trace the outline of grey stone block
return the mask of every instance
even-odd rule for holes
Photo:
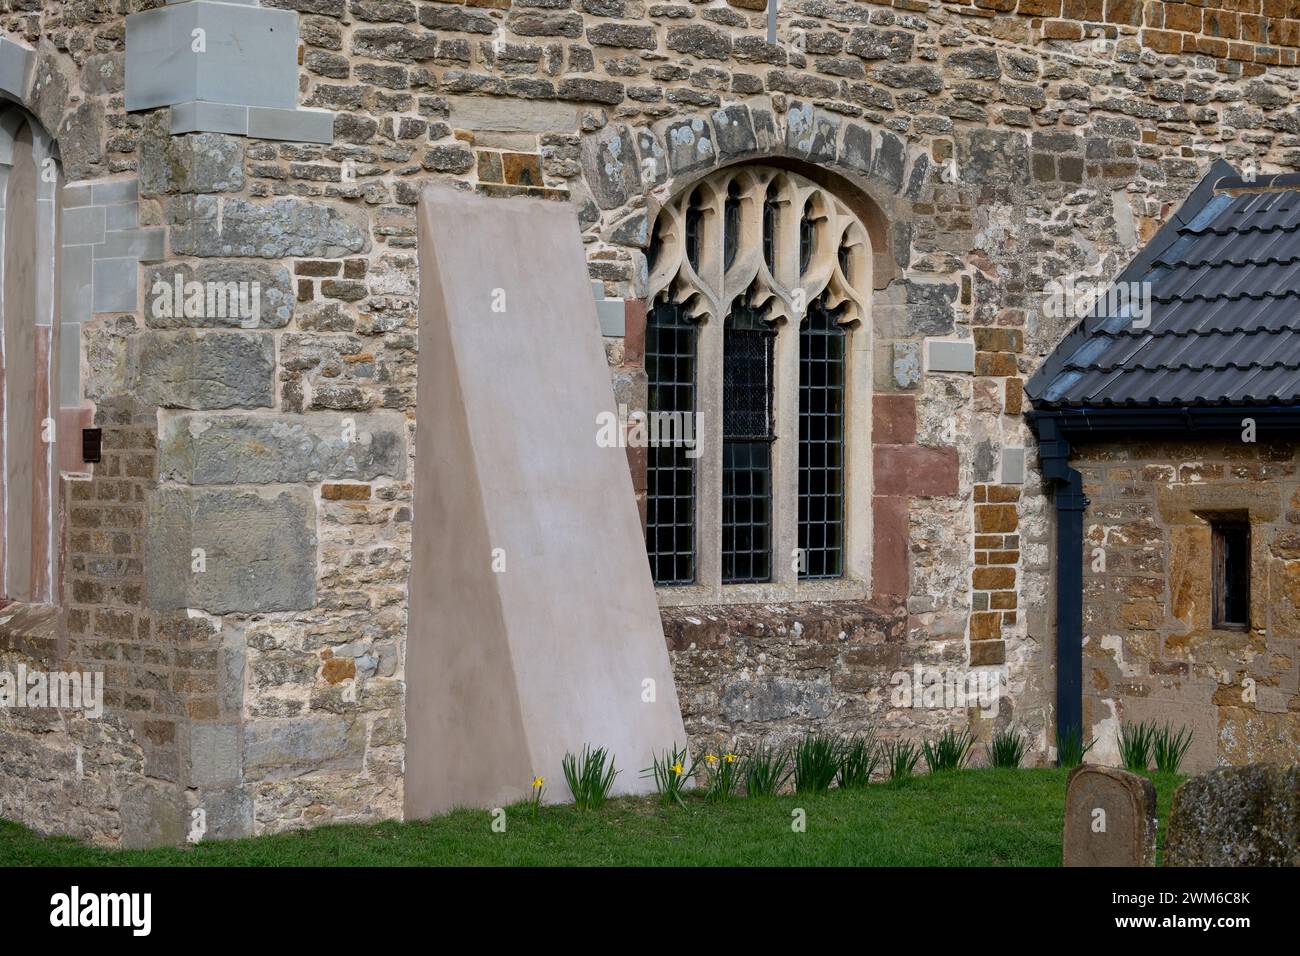
[[[61,240],[64,245],[78,245],[102,243],[105,239],[106,221],[105,208],[98,206],[85,206],[65,209],[62,216]]]
[[[174,786],[154,783],[143,783],[123,793],[121,799],[120,812],[122,829],[121,840],[123,848],[133,849],[182,844],[188,832],[189,816],[187,803],[182,792]]]
[[[1002,451],[1001,470],[1001,484],[1023,484],[1025,479],[1025,449],[1021,447],[1004,447]]]
[[[270,407],[274,400],[275,348],[271,336],[265,333],[215,332],[146,332],[133,339],[130,374],[139,401],[166,408],[215,409],[238,407]]]
[[[714,165],[717,161],[712,129],[702,118],[697,118],[670,124],[665,128],[663,136],[668,156],[669,165],[673,175],[680,175],[685,172]]]
[[[136,228],[139,221],[139,202],[132,202],[115,205],[105,206],[105,220],[106,230],[110,232]]]
[[[0,90],[4,91],[20,102],[26,102],[36,55],[35,50],[4,37],[0,37]]]
[[[236,839],[253,835],[254,823],[254,808],[252,798],[240,788],[222,790],[209,790],[201,793],[198,805],[204,812],[206,827],[202,841]]]
[[[138,262],[135,258],[95,259],[92,269],[93,283],[92,310],[97,313],[112,312],[136,312],[138,308]]]
[[[251,722],[246,726],[244,745],[246,773],[249,779],[264,779],[270,777],[297,776],[307,767],[315,771],[360,768],[364,754],[364,723],[352,717],[330,715],[279,720],[263,720]]]
[[[933,372],[948,372],[973,373],[975,368],[975,347],[972,341],[927,340],[927,370]]]
[[[297,100],[297,14],[292,11],[196,0],[130,15],[126,19],[126,106],[129,112],[191,101],[293,109]],[[196,51],[195,30],[204,31],[205,49]]]
[[[249,122],[249,108],[241,105],[223,104],[190,101],[172,105],[169,131],[173,134],[182,134],[194,132],[208,132],[247,135]]]
[[[128,202],[136,202],[139,197],[138,182],[136,178],[96,181],[91,184],[93,204],[103,206]]]
[[[901,388],[910,388],[919,383],[921,376],[920,348],[918,343],[912,342],[899,342],[893,344],[893,376],[895,385]]]
[[[631,135],[626,126],[607,126],[597,133],[583,138],[580,148],[581,161],[586,173],[586,180],[595,201],[603,209],[612,209],[622,205],[640,189],[641,175]]]
[[[239,191],[244,185],[244,145],[242,141],[217,133],[203,133],[173,137],[157,122],[147,123],[141,140],[140,161],[140,187],[145,196],[152,196],[167,193],[209,193]]]
[[[62,195],[62,204],[65,210],[70,208],[91,205],[91,184],[87,182],[64,185]]]
[[[328,110],[303,108],[295,109],[275,109],[260,107],[250,107],[248,111],[248,135],[256,138],[326,144],[333,143],[335,114]]]
[[[219,200],[210,196],[172,198],[167,204],[167,217],[172,226],[171,241],[174,254],[204,257],[245,256],[271,258],[303,257],[338,258],[363,251],[367,248],[367,235],[354,210],[290,198],[279,199],[268,204],[257,204],[244,199]]]
[[[753,153],[758,147],[748,109],[742,105],[732,105],[712,112],[711,116],[721,159],[728,161]]]
[[[145,543],[147,588],[150,606],[157,609],[197,608],[216,614],[300,610],[312,607],[315,601],[316,557],[315,506],[310,489],[296,488],[265,497],[252,492],[164,487],[155,493],[148,507]]]
[[[190,732],[190,765],[188,785],[202,787],[220,787],[238,784],[242,777],[240,756],[241,728],[236,724],[197,723],[192,725]]]
[[[282,328],[293,318],[295,303],[292,277],[288,268],[252,260],[229,260],[206,263],[168,263],[147,267],[144,273],[145,322],[149,327],[162,330],[188,328]],[[175,297],[178,286],[182,292],[179,307]]]
[[[88,246],[64,247],[61,253],[60,272],[62,321],[89,322],[93,307],[92,292],[92,247]]]
[[[787,145],[791,150],[804,155],[811,161],[818,163],[832,163],[836,158],[836,147],[839,130],[838,120],[830,114],[814,109],[811,104],[796,103],[791,105],[787,119]]]
[[[382,476],[405,479],[407,467],[406,418],[399,412],[382,412],[366,415],[317,414],[306,416],[179,415],[165,421],[160,439],[159,464],[161,479],[205,485],[312,482],[324,480],[369,480]]]
[[[452,96],[449,100],[451,122],[455,127],[476,131],[545,133],[549,132],[570,133],[577,128],[577,107],[570,104],[537,100],[524,100],[475,96]]]
[[[623,299],[603,299],[597,302],[597,313],[602,335],[608,337],[624,337],[626,333],[625,308]]]
[[[107,232],[103,243],[92,247],[94,259],[132,259],[142,262],[156,262],[165,257],[165,230],[159,226]]]

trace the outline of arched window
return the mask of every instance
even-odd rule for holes
[[[765,599],[865,582],[867,569],[869,440],[871,247],[866,229],[849,207],[825,188],[793,172],[764,166],[743,166],[717,172],[659,210],[651,240],[646,355],[650,414],[691,415],[694,449],[659,442],[650,449],[647,488],[647,547],[656,584],[678,586],[692,599]]]
[[[0,443],[0,563],[4,599],[26,602],[49,602],[54,594],[53,567],[56,548],[52,505],[55,474],[53,409],[57,404],[57,276],[59,176],[52,142],[37,122],[16,106],[0,105],[0,199],[3,203],[3,228],[0,232],[0,368],[4,372],[0,399],[3,409]]]

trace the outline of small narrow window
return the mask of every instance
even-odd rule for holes
[[[739,248],[741,225],[741,198],[739,185],[734,179],[729,185],[724,208],[724,269],[730,269],[735,260]]]
[[[801,550],[800,576],[806,579],[841,577],[843,573],[844,515],[844,407],[846,334],[837,321],[839,310],[827,310],[823,295],[810,305],[807,320],[800,331],[799,501],[798,545]]]
[[[1246,520],[1223,520],[1211,522],[1212,536],[1213,612],[1214,626],[1219,629],[1236,630],[1250,630],[1250,526]]]
[[[656,585],[687,585],[695,580],[695,468],[685,437],[698,440],[694,433],[696,354],[696,326],[685,315],[681,306],[664,301],[656,304],[647,317],[645,363],[648,382],[648,412],[656,426],[657,441],[648,449],[647,474],[646,540],[653,579]]]
[[[685,213],[685,231],[684,242],[686,258],[693,269],[698,271],[699,267],[702,236],[703,212],[700,206],[701,198],[698,189],[691,197],[690,203]]]
[[[813,219],[813,205],[810,199],[805,205],[800,224],[800,273],[803,274],[807,269],[815,249],[815,225]]]
[[[763,253],[765,262],[770,273],[775,273],[775,237],[777,226],[778,204],[775,188],[775,184],[770,184],[763,205]]]
[[[759,310],[744,304],[738,299],[727,318],[724,331],[723,403],[722,583],[766,582],[771,580],[772,445],[775,439],[772,420],[774,331],[763,319]]]

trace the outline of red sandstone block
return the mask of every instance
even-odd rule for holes
[[[631,298],[625,300],[624,364],[638,366],[643,364],[647,315],[645,303],[642,299]]]
[[[1197,37],[1187,36],[1187,49],[1206,55],[1216,57],[1227,57],[1229,50],[1228,41],[1218,38],[1203,36]]]
[[[1105,20],[1110,23],[1140,26],[1142,22],[1142,5],[1141,0],[1106,0],[1105,7]]]
[[[1005,590],[1014,588],[1016,581],[1016,571],[1014,567],[998,566],[1000,567],[976,567],[972,572],[972,585],[977,590]]]
[[[970,639],[973,643],[981,641],[994,640],[1001,638],[1000,626],[1001,618],[999,613],[976,612],[970,615]]]
[[[1252,43],[1266,43],[1268,39],[1268,21],[1264,17],[1253,15],[1242,15],[1240,19],[1241,31],[1241,38]]]
[[[1143,25],[1158,29],[1163,28],[1167,4],[1159,0],[1146,0],[1143,6]]]
[[[1201,8],[1187,3],[1172,3],[1165,5],[1164,14],[1164,29],[1171,30],[1198,33],[1201,31],[1203,12]]]
[[[876,597],[886,596],[905,597],[910,587],[908,548],[909,527],[907,498],[876,496],[873,500],[873,539],[872,590]]]
[[[1206,35],[1228,39],[1237,39],[1240,35],[1239,14],[1223,10],[1217,10],[1207,9],[1204,13],[1202,30]]]
[[[1144,29],[1141,32],[1141,41],[1142,45],[1161,53],[1178,53],[1182,51],[1183,45],[1183,35],[1162,30]]]
[[[1063,0],[1062,16],[1068,19],[1096,22],[1102,20],[1104,15],[1104,0]]]
[[[958,461],[956,448],[934,448],[912,445],[883,445],[874,448],[874,476],[876,493],[882,495],[921,497],[956,495],[958,481]]]
[[[1000,665],[1005,663],[1005,643],[1000,640],[972,642],[970,646],[970,666],[975,667]]]
[[[916,442],[916,416],[915,397],[911,395],[878,393],[873,398],[873,444],[882,445],[910,445]]]
[[[1020,15],[1051,17],[1060,17],[1062,13],[1062,0],[1019,0],[1017,11]]]
[[[1048,20],[1043,23],[1043,36],[1048,39],[1078,40],[1083,38],[1084,34],[1082,25],[1074,21],[1058,20]]]

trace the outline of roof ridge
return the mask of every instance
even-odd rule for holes
[[[1148,327],[1143,329],[1099,330],[1095,335],[1112,339],[1148,337],[1152,338],[1202,336],[1206,337],[1216,335],[1296,334],[1300,335],[1300,316],[1298,316],[1296,327],[1284,326],[1279,328],[1257,327],[1246,328],[1242,327],[1202,329],[1161,329],[1156,331]]]
[[[1281,368],[1293,371],[1300,371],[1300,363],[1279,360],[1268,364],[1253,362],[1243,364],[1233,361],[1220,364],[1193,365],[1183,362],[1176,365],[1170,364],[1163,364],[1156,366],[1144,365],[1140,362],[1131,362],[1106,366],[1097,364],[1081,367],[1067,364],[1066,368],[1076,371],[1084,371],[1095,370],[1120,375],[1132,374],[1138,372],[1149,373],[1179,371],[1192,371],[1196,372],[1232,370],[1241,371],[1255,370],[1269,371]]]

